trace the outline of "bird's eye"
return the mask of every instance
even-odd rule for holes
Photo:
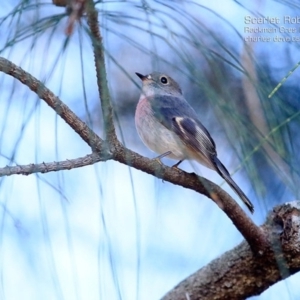
[[[167,78],[163,76],[163,78],[162,76],[160,80],[161,82],[161,83],[165,84],[169,83],[168,82]]]

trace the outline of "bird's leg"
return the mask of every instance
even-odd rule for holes
[[[183,162],[183,160],[181,160],[179,161],[171,167],[173,168],[180,169],[178,168],[179,164]]]
[[[162,166],[162,164],[161,159],[171,154],[173,152],[170,151],[168,151],[160,155],[153,159],[157,160]]]

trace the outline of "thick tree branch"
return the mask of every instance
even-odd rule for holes
[[[246,242],[243,242],[238,246],[232,250],[227,252],[183,281],[162,298],[164,300],[203,300],[220,299],[241,300],[251,296],[258,295],[275,283],[299,271],[300,267],[300,202],[295,201],[276,208],[271,212],[266,223],[261,229],[265,231],[271,246],[261,257],[254,256]]]

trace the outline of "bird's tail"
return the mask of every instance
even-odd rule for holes
[[[214,159],[216,170],[219,174],[231,187],[241,199],[252,213],[254,212],[254,207],[250,200],[247,197],[235,182],[234,182],[226,168],[216,156]]]

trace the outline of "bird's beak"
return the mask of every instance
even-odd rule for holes
[[[147,76],[143,75],[139,73],[134,73],[143,81],[147,79]]]

